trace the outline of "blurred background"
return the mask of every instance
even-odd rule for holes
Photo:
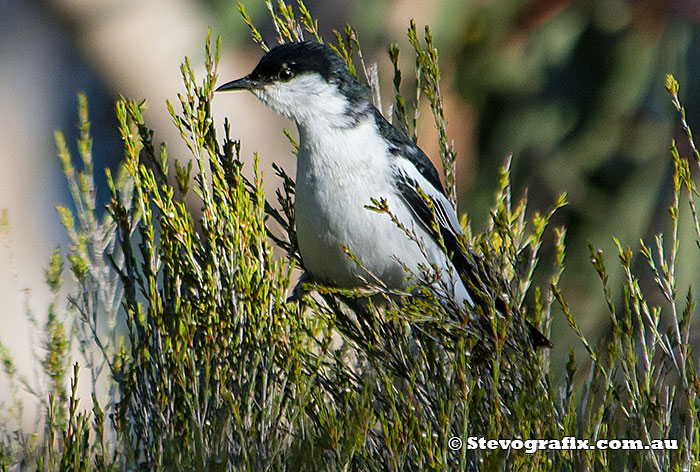
[[[395,40],[400,46],[407,96],[411,96],[412,53],[405,34],[411,17],[421,29],[429,23],[439,50],[448,127],[456,146],[460,212],[467,212],[476,231],[484,227],[494,197],[499,167],[512,152],[516,198],[527,191],[531,210],[548,211],[560,192],[568,192],[570,205],[556,217],[555,224],[567,226],[567,266],[561,287],[586,335],[594,341],[608,332],[607,316],[587,244],[606,250],[613,287],[622,280],[611,236],[637,250],[640,237],[647,241],[668,227],[671,181],[670,140],[679,139],[682,156],[689,157],[677,116],[664,89],[666,72],[678,78],[689,122],[700,134],[700,2],[696,0],[435,0],[427,3],[408,0],[310,0],[306,2],[326,39],[349,23],[357,29],[367,63],[378,63],[386,112],[391,100],[391,69],[386,49]],[[261,56],[233,2],[220,0],[4,0],[0,29],[0,209],[6,209],[11,228],[0,244],[0,340],[20,360],[27,361],[38,346],[30,342],[26,313],[45,318],[49,296],[42,277],[52,247],[68,244],[54,207],[71,203],[53,144],[53,130],[64,130],[70,143],[76,142],[77,92],[86,91],[89,99],[100,206],[107,202],[103,167],[116,168],[123,156],[113,106],[119,95],[148,100],[147,118],[159,141],[167,141],[171,158],[188,158],[165,107],[166,98],[176,103],[182,89],[179,65],[187,54],[201,75],[207,26],[223,40],[220,82],[246,75]],[[278,184],[269,166],[273,160],[294,174],[294,160],[281,128],[295,128],[246,94],[224,94],[216,98],[214,113],[220,125],[226,115],[232,122],[232,135],[243,139],[243,156],[252,162],[252,152],[260,151],[270,193]],[[678,271],[681,295],[700,280],[698,251],[693,242],[693,227],[681,225],[682,245]],[[552,359],[559,370],[571,346],[583,353],[558,309],[554,312]],[[274,29],[263,0],[247,0],[243,4],[269,44],[275,44]],[[433,159],[438,157],[438,144],[427,105],[419,122],[419,144]],[[638,260],[636,266],[648,287],[652,276]]]

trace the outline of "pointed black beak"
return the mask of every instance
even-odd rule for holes
[[[259,81],[250,78],[250,75],[242,78],[228,82],[221,86],[216,89],[216,92],[222,91],[237,90],[249,90],[254,89],[259,87],[260,85]]]

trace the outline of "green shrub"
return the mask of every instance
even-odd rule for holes
[[[141,115],[142,104],[122,98],[116,106],[126,159],[117,179],[107,172],[111,198],[105,218],[97,219],[86,99],[80,98],[78,147],[83,169],[76,171],[61,133],[56,140],[77,211],[58,208],[73,244],[67,258],[78,288],[70,298],[76,330],[66,333],[66,321],[52,309],[45,329],[47,353],[43,365],[50,395],[44,399],[47,432],[32,446],[23,434],[1,429],[0,464],[42,470],[361,470],[689,470],[699,467],[698,384],[690,343],[690,322],[694,307],[692,292],[678,298],[674,273],[682,197],[689,201],[698,243],[700,234],[689,164],[672,145],[675,196],[671,210],[672,235],[668,244],[659,235],[653,247],[641,246],[666,304],[653,307],[650,294],[631,267],[632,251],[617,243],[627,282],[620,288],[609,286],[602,252],[591,248],[593,265],[601,279],[613,327],[610,337],[594,347],[584,338],[557,285],[564,269],[565,229],[553,228],[554,267],[538,268],[539,252],[553,212],[567,202],[562,195],[549,212],[527,215],[527,198],[513,199],[510,183],[510,157],[504,165],[488,228],[477,233],[464,221],[464,243],[480,256],[472,262],[486,275],[473,286],[481,303],[474,323],[446,309],[431,293],[400,298],[376,283],[356,292],[311,284],[300,301],[287,301],[292,273],[299,260],[294,230],[294,182],[283,169],[275,168],[282,185],[275,203],[266,199],[255,155],[252,181],[241,171],[248,162],[225,121],[223,137],[218,136],[210,105],[216,80],[219,48],[206,41],[206,77],[198,84],[188,59],[181,68],[186,91],[169,110],[193,158],[185,164],[170,160]],[[407,32],[416,58],[416,89],[427,97],[437,127],[449,195],[454,196],[454,153],[446,133],[437,56],[428,27],[421,39],[413,23]],[[550,382],[549,351],[531,347],[526,320],[547,331],[555,302],[589,352],[588,375],[579,375],[572,349],[563,386],[556,387]],[[586,440],[639,438],[645,445],[659,439],[678,439],[678,450],[475,450],[468,447],[470,437],[555,440],[571,436]],[[300,1],[299,18],[282,2],[271,13],[281,42],[297,40],[307,33],[319,40],[316,23]],[[64,388],[69,339],[75,339],[92,379],[93,412],[80,411],[77,395],[78,367],[75,363],[69,392]],[[393,122],[413,136],[419,98],[409,104],[401,94],[402,76],[398,66],[398,45],[388,51],[394,66]],[[363,64],[356,33],[350,28],[336,35],[336,49],[356,75],[361,69],[380,103],[376,75]],[[57,297],[61,286],[61,257],[54,254],[46,278]],[[692,147],[692,137],[678,99],[678,84],[670,77],[667,85]],[[1,350],[7,377],[16,382],[11,355]],[[384,308],[359,300],[369,294],[388,299]],[[532,274],[544,270],[548,286],[535,286]],[[624,305],[614,305],[612,291],[622,290]],[[266,45],[240,6],[256,41]],[[377,200],[374,211],[392,213]],[[100,379],[107,379],[107,392],[100,392]],[[282,257],[273,255],[273,243],[282,250]]]

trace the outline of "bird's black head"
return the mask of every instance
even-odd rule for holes
[[[344,100],[343,108],[353,108],[369,102],[370,96],[368,88],[355,79],[349,71],[343,59],[332,48],[317,42],[307,41],[282,45],[272,49],[262,57],[258,64],[249,75],[222,85],[216,91],[237,90],[249,90],[269,106],[279,112],[296,119],[301,118],[318,105],[331,105],[328,100],[333,101],[331,95],[336,95],[336,98]]]

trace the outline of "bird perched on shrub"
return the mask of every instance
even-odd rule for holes
[[[440,298],[451,300],[458,309],[470,312],[475,308],[475,300],[468,287],[479,280],[477,256],[462,248],[457,239],[462,231],[455,210],[446,196],[437,171],[423,151],[404,134],[387,121],[371,102],[370,91],[350,73],[343,59],[332,48],[317,42],[297,42],[275,47],[265,54],[251,73],[244,77],[224,84],[217,91],[248,90],[273,110],[295,121],[299,134],[294,207],[297,239],[304,269],[314,280],[343,288],[361,287],[368,278],[374,278],[389,289],[403,291],[418,283],[427,284]],[[544,336],[532,328],[536,335],[532,337],[534,344],[550,344]],[[388,212],[372,211],[373,202],[379,202]],[[430,267],[437,271],[437,277],[429,277]]]

